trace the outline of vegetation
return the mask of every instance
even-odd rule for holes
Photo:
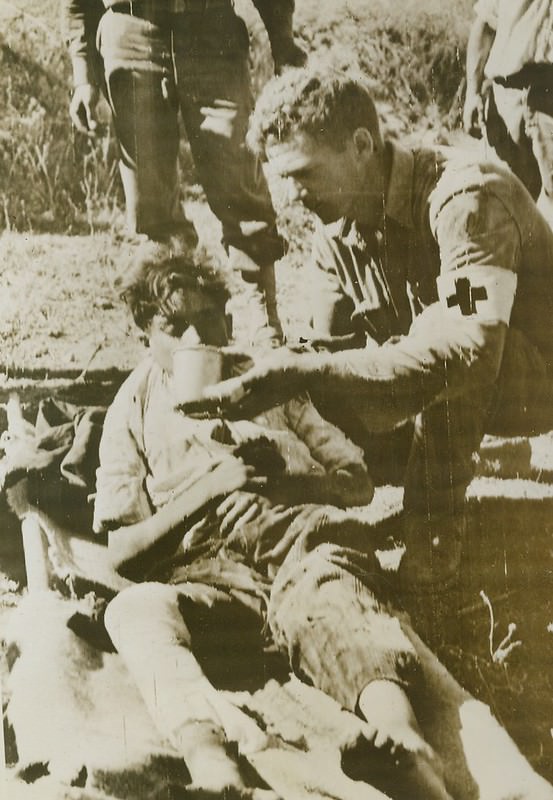
[[[3,24],[0,36],[0,67],[3,77],[0,87],[0,227],[10,230],[25,231],[53,230],[67,232],[85,229],[92,231],[96,227],[111,221],[120,198],[112,145],[107,133],[94,143],[73,134],[68,117],[69,87],[69,68],[53,4],[46,5],[40,16],[27,10],[29,3],[17,4],[24,10],[19,13],[15,5],[0,3]]]

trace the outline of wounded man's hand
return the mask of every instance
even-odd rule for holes
[[[227,419],[247,419],[288,400],[305,389],[306,376],[300,368],[302,356],[283,349],[261,360],[251,369],[241,375],[227,380],[205,389],[202,398],[179,406],[179,410],[188,415],[199,417],[223,417]]]
[[[228,534],[252,521],[261,514],[264,509],[263,499],[256,494],[239,490],[236,490],[226,497],[216,508],[215,514],[219,522],[221,533]]]

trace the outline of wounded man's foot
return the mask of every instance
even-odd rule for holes
[[[451,796],[445,787],[442,764],[435,754],[430,759],[423,755],[405,753],[398,756],[396,760],[398,773],[397,785],[401,786],[403,795],[414,800],[452,800]]]
[[[360,740],[354,749],[344,754],[343,769],[353,777],[367,781],[393,798],[415,800],[452,800],[445,786],[443,767],[440,758],[423,737],[406,693],[400,685],[388,680],[378,680],[371,683],[364,689],[359,698],[359,710],[366,723],[363,735],[364,743]]]
[[[222,729],[210,721],[189,721],[176,732],[174,739],[180,753],[184,759],[192,781],[193,785],[199,789],[222,794],[232,789],[239,793],[247,788],[241,773],[237,759],[233,757]]]
[[[256,787],[257,780],[247,781],[241,772],[240,759],[235,745],[230,744],[223,728],[210,720],[188,721],[175,732],[173,740],[185,762],[192,782],[186,788],[186,797],[210,800],[280,800],[279,796],[272,789]],[[255,773],[246,764],[246,773],[252,777]],[[242,713],[233,707],[237,715]],[[245,719],[249,719],[246,715],[242,714]]]
[[[391,747],[389,741],[386,746],[377,747],[374,738],[364,736],[342,754],[342,768],[345,774],[354,780],[366,782],[394,800],[452,800],[445,786],[441,762],[434,752],[431,757],[426,750],[417,752],[403,750],[399,746]]]

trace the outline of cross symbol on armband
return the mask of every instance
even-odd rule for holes
[[[488,298],[487,292],[485,286],[476,287],[472,287],[469,278],[463,277],[455,280],[455,287],[456,293],[446,298],[448,309],[458,305],[463,316],[468,316],[476,313],[477,310],[476,305],[477,301],[482,301]]]

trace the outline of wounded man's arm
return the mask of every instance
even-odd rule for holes
[[[347,438],[343,432],[322,417],[308,397],[304,395],[286,403],[286,412],[290,426],[307,447],[318,468],[314,468],[308,473],[280,475],[273,479],[267,490],[267,496],[275,503],[319,503],[336,505],[342,507],[365,505],[371,501],[374,493],[374,488],[364,461],[363,451]]]
[[[108,535],[108,549],[113,566],[123,576],[134,580],[145,573],[144,567],[151,568],[155,561],[173,553],[182,539],[183,530],[204,507],[216,498],[241,488],[246,482],[250,471],[242,461],[230,456],[193,482],[182,492],[151,516],[141,521],[110,531]]]
[[[156,510],[147,490],[147,477],[149,469],[144,451],[143,433],[144,425],[141,399],[144,394],[144,381],[150,373],[145,369],[138,369],[121,387],[106,415],[99,451],[100,465],[97,471],[94,523],[95,533],[108,533],[108,552],[114,568],[127,578],[138,579],[159,560],[173,554],[193,516],[214,498],[233,491],[243,485],[249,472],[240,459],[225,454],[224,460],[213,461],[210,471],[203,470],[184,484],[180,483],[172,500]]]

